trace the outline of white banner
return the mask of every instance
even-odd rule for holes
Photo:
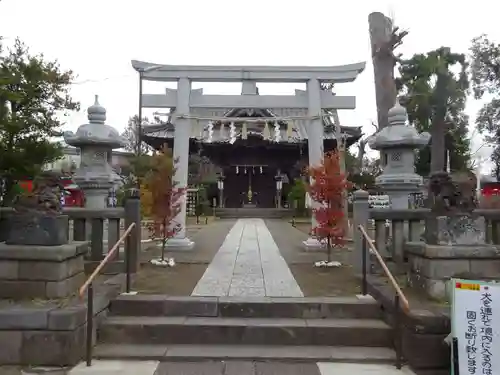
[[[465,375],[500,375],[500,284],[488,283],[479,281],[451,279],[453,289],[452,304],[452,337],[457,340],[457,353],[453,354],[458,356],[458,372],[454,371],[454,374]]]

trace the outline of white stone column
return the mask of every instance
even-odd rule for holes
[[[187,188],[188,176],[189,143],[191,132],[191,120],[176,118],[174,123],[175,127],[173,157],[177,161],[174,179],[177,183],[177,188]],[[182,200],[180,214],[173,220],[181,225],[181,230],[177,233],[175,237],[171,239],[167,242],[167,246],[181,250],[191,250],[194,246],[194,242],[186,237],[187,191]],[[177,93],[177,101],[176,114],[188,115],[190,111],[190,105],[189,105],[191,89],[191,82],[186,78],[180,78],[178,82]]]
[[[319,166],[323,161],[324,156],[323,135],[324,135],[323,122],[321,117],[310,120],[307,128],[308,148],[309,166],[312,167]],[[322,116],[320,84],[319,80],[315,79],[312,79],[307,82],[308,110],[308,116]],[[311,237],[304,241],[304,246],[309,250],[318,249],[322,245],[314,238]],[[312,214],[311,222],[313,229],[316,225],[316,220]],[[318,203],[312,200],[311,208],[313,209],[317,207]]]

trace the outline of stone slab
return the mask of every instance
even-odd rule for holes
[[[64,298],[74,294],[78,287],[82,285],[85,279],[84,271],[62,280],[56,281],[34,280],[0,280],[0,298],[8,298],[17,300],[21,299],[40,298],[45,299]]]
[[[228,296],[255,297],[264,296],[287,297],[302,297],[303,293],[294,278],[263,220],[259,219],[239,219],[231,229],[218,252],[192,292],[192,296]]]
[[[110,309],[112,315],[119,316],[176,316],[235,317],[308,318],[350,318],[373,319],[381,317],[378,304],[371,296],[361,297],[266,297],[232,296],[214,297],[150,295],[139,295],[131,296],[122,294],[111,302]]]
[[[208,345],[233,344],[260,345],[316,345],[349,346],[382,346],[386,347],[391,345],[391,332],[388,326],[383,322],[378,320],[346,319],[316,319],[230,318],[196,317],[113,317],[108,318],[100,330],[100,338],[106,343],[182,344],[204,344]]]
[[[67,299],[65,307],[61,307],[58,301],[47,301],[43,304],[37,306],[36,301],[30,304],[25,301],[19,304],[2,305],[0,309],[0,364],[17,364],[33,366],[59,366],[74,365],[82,358],[84,349],[86,314],[86,304],[76,299]],[[110,298],[119,293],[123,279],[121,275],[105,282],[96,289],[94,300],[94,319],[96,327],[100,324],[108,306]]]
[[[95,357],[111,359],[126,358],[130,360],[140,359],[145,360],[178,361],[182,362],[189,361],[250,361],[254,360],[265,361],[285,361],[300,362],[333,361],[363,363],[394,363],[395,357],[394,351],[388,348],[376,347],[369,348],[365,347],[299,346],[243,345],[154,345],[120,344],[116,345],[110,344],[99,344],[94,351]]]
[[[69,223],[69,217],[66,215],[53,215],[26,213],[13,213],[9,219],[9,230],[6,242],[8,244],[14,245],[18,244],[34,246],[58,246],[68,243]]]
[[[405,245],[405,251],[411,254],[429,258],[462,258],[466,259],[473,258],[493,258],[500,259],[500,247],[492,245],[430,245],[423,242],[407,242]]]
[[[77,255],[84,254],[88,251],[89,242],[85,241],[76,241],[71,243],[58,246],[39,246],[17,245],[8,245],[4,243],[0,243],[0,262],[4,260],[20,260],[45,261],[60,262],[70,258],[76,257]]]
[[[87,367],[83,362],[78,365],[69,372],[69,375],[123,375],[153,375],[160,364],[158,361],[120,361],[98,360],[94,360],[91,367]]]
[[[393,365],[383,364],[366,364],[344,363],[331,363],[319,362],[318,364],[319,371],[321,375],[375,375],[416,375],[413,371],[406,366],[399,370]]]
[[[156,375],[161,375],[226,375],[224,362],[218,361],[214,361],[212,362],[172,362],[162,363],[159,365]],[[247,375],[244,373],[240,372],[239,375]],[[250,375],[254,375],[252,372]]]

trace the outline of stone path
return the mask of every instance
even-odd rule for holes
[[[191,295],[200,296],[236,296],[249,297],[253,296],[290,297],[302,297],[303,293],[294,278],[289,268],[265,223],[262,219],[239,219],[230,230],[224,242],[194,289]]]
[[[133,361],[104,361],[94,360],[92,367],[86,367],[83,362],[68,373],[72,375],[168,375],[354,375],[416,375],[406,367],[398,371],[394,366],[385,364],[377,364],[325,363],[297,363],[273,362],[227,361],[193,362],[165,362],[161,363],[152,361],[145,362]]]

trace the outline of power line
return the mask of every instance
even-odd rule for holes
[[[126,74],[128,75],[115,76],[111,76],[99,79],[88,79],[79,81],[75,81],[68,83],[71,85],[81,85],[91,83],[97,83],[115,79],[128,78],[133,77],[133,74]]]

